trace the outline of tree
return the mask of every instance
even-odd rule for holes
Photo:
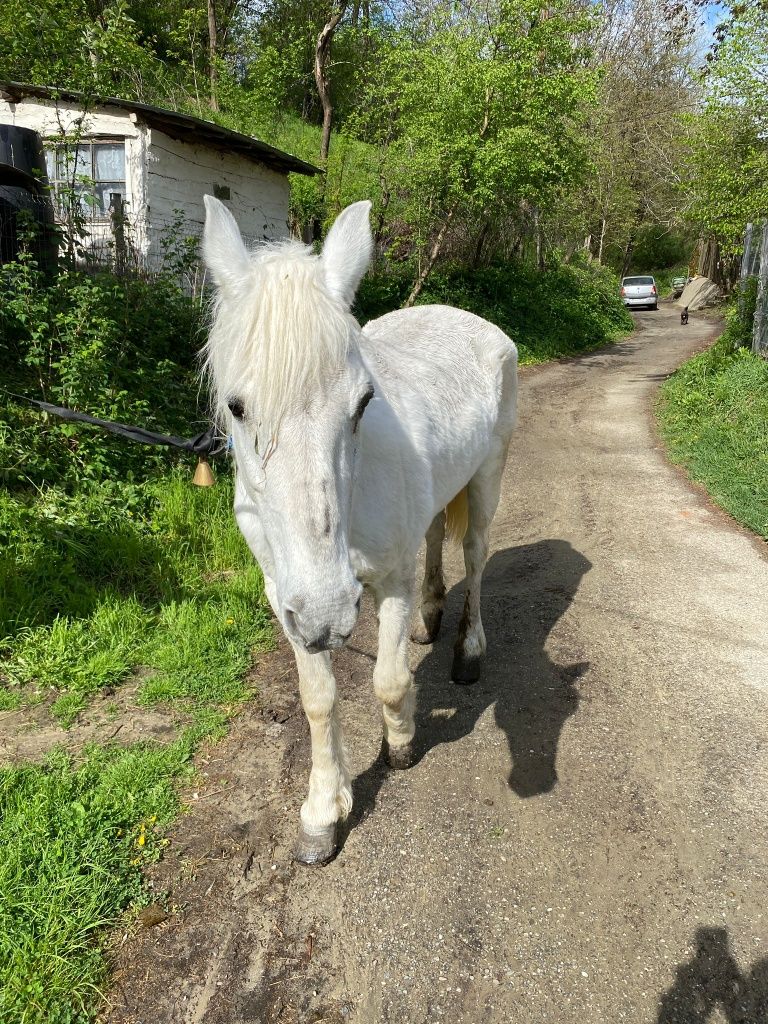
[[[701,76],[706,100],[700,112],[688,120],[691,147],[687,167],[687,215],[705,232],[712,235],[728,253],[738,252],[747,222],[760,220],[768,211],[768,20],[761,3],[732,6],[726,30]]]
[[[377,141],[384,151],[383,173],[405,202],[407,219],[416,231],[421,260],[408,303],[415,301],[457,224],[505,214],[525,204],[536,209],[566,182],[575,182],[584,171],[586,152],[579,131],[586,106],[594,96],[595,74],[586,64],[582,37],[589,20],[564,2],[546,3],[535,0],[514,0],[496,6],[457,9],[450,3],[435,4],[415,31],[401,33],[379,57],[381,70],[377,90],[366,97],[357,131]]]

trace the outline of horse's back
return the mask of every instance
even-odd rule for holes
[[[411,405],[415,401],[428,407],[436,402],[449,411],[459,409],[468,402],[492,416],[513,417],[515,404],[517,352],[514,342],[496,326],[474,314],[448,306],[426,305],[391,312],[367,324],[362,333],[361,350],[380,379],[389,399]]]

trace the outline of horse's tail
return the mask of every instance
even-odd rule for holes
[[[458,545],[462,542],[467,531],[469,518],[468,495],[467,487],[464,487],[449,503],[446,508],[446,534],[450,542]]]

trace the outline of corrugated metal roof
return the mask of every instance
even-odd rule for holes
[[[88,99],[88,105],[93,108],[117,107],[135,114],[139,120],[182,142],[203,142],[220,149],[237,153],[279,171],[313,175],[323,173],[320,169],[253,137],[233,131],[211,121],[138,102],[106,96]],[[59,99],[81,103],[86,99],[83,93],[51,87],[0,81],[0,97],[13,102],[29,97],[51,100]]]

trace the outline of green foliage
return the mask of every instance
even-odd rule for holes
[[[0,363],[8,390],[107,418],[170,433],[192,434],[201,421],[194,409],[197,386],[194,372],[195,354],[201,342],[200,309],[180,292],[171,275],[160,277],[151,282],[64,270],[51,281],[43,275],[32,258],[23,255],[20,261],[0,267]],[[47,418],[2,393],[0,399],[0,478],[9,487],[50,482],[72,487],[85,479],[102,480],[108,477],[141,478],[169,467],[169,455],[163,450],[134,447],[99,430]]]
[[[726,251],[738,251],[747,222],[762,219],[768,210],[768,83],[765,72],[765,56],[768,51],[768,24],[762,4],[730,4],[730,28],[706,70],[706,104],[702,112],[688,120],[690,135],[690,153],[687,164],[689,173],[685,183],[690,218],[720,241]]]
[[[165,67],[157,58],[148,39],[142,37],[139,27],[129,13],[129,2],[119,0],[99,6],[98,17],[86,0],[35,0],[34,5],[22,0],[5,0],[0,7],[0,77],[9,77],[19,81],[83,90],[89,94],[120,94],[133,98],[143,98],[167,87]]]
[[[694,240],[679,232],[670,230],[660,225],[649,224],[640,228],[635,236],[629,273],[654,273],[671,268],[686,267],[694,248]]]
[[[149,901],[142,882],[142,867],[158,858],[163,845],[162,833],[180,809],[174,783],[191,772],[191,754],[203,737],[217,733],[217,721],[210,719],[185,731],[179,739],[163,747],[142,744],[126,749],[93,747],[77,765],[61,751],[53,751],[43,765],[26,764],[0,770],[0,1018],[9,1024],[84,1024],[92,1020],[101,1001],[98,987],[105,981],[106,961],[99,942],[100,929],[116,920],[127,908],[137,908]]]
[[[730,311],[728,328],[719,341],[707,351],[695,357],[678,370],[663,387],[660,408],[660,421],[672,458],[686,467],[692,477],[704,485],[717,503],[754,532],[768,539],[768,492],[765,483],[768,478],[768,363],[742,346],[749,336],[745,330],[750,317],[734,306]]]
[[[380,146],[383,179],[399,193],[410,228],[425,240],[449,216],[477,214],[523,200],[541,204],[558,187],[576,180],[585,167],[585,152],[579,130],[585,105],[594,97],[595,76],[585,60],[584,38],[589,21],[577,19],[565,5],[520,0],[503,4],[491,25],[480,11],[457,19],[447,7],[436,10],[427,46],[420,37],[402,31],[379,56],[380,71],[356,120],[358,134]]]
[[[574,262],[567,265],[556,261],[543,272],[523,263],[505,263],[470,272],[460,267],[435,271],[419,299],[419,303],[445,303],[469,310],[495,323],[517,343],[522,363],[536,363],[597,347],[633,329],[633,320],[620,301],[618,280],[610,271],[596,264]],[[411,278],[408,268],[401,267],[367,277],[363,282],[357,299],[356,312],[364,321],[398,307],[408,291]]]

